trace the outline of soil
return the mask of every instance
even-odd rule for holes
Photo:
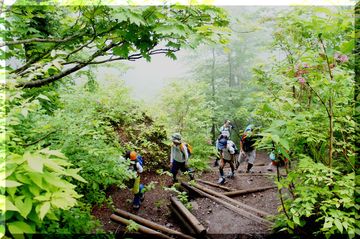
[[[113,188],[107,193],[113,199],[113,205],[109,205],[105,204],[99,207],[94,207],[92,214],[102,222],[104,231],[115,233],[118,232],[124,233],[125,228],[110,220],[110,216],[113,212],[113,208],[119,208],[178,231],[187,232],[181,223],[171,212],[168,206],[170,205],[170,197],[176,194],[163,188],[171,186],[171,177],[147,172],[142,175],[141,180],[145,185],[153,182],[156,184],[155,188],[145,194],[145,199],[141,206],[140,210],[136,211],[132,210],[132,203],[133,195],[130,190],[126,189]],[[271,234],[270,229],[264,226],[254,222],[242,216],[207,198],[191,198],[192,213],[203,225],[207,230],[208,238],[264,238]],[[232,198],[253,207],[275,215],[280,204],[276,188],[258,192]],[[269,186],[275,186],[274,182],[276,173],[272,173],[274,176],[254,176],[237,172],[234,179],[227,179],[225,186],[238,190]],[[252,171],[257,174],[264,173],[268,174],[267,169],[267,165],[269,161],[267,154],[262,152],[257,152],[255,164]],[[219,177],[218,168],[211,165],[211,169],[207,172],[196,175],[196,178],[216,183]],[[218,192],[226,192],[222,189],[218,188],[212,186],[200,184]],[[246,169],[246,163],[240,165],[239,171]],[[225,165],[225,176],[230,170],[229,165]],[[178,178],[187,182],[188,178],[183,175]],[[265,166],[255,166],[262,163]]]

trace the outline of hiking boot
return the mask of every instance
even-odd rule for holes
[[[225,184],[225,180],[226,181],[224,177],[220,177],[218,181],[218,184]]]
[[[234,172],[230,172],[225,176],[228,178],[234,178],[235,174]]]
[[[255,172],[251,170],[247,170],[246,173],[251,173],[251,174]]]
[[[140,207],[140,205],[133,205],[133,209],[136,210],[138,210]]]

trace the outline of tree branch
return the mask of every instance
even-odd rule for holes
[[[0,43],[0,47],[12,45],[25,44],[37,42],[55,43],[61,43],[66,42],[75,38],[79,36],[80,35],[75,35],[73,36],[67,37],[62,39],[50,38],[46,39],[40,38],[34,38],[22,40],[8,41],[2,42]]]
[[[71,68],[52,76],[45,79],[43,79],[32,81],[20,83],[16,86],[19,87],[29,88],[38,87],[51,83],[68,75],[76,71],[81,69],[89,64],[94,59],[110,49],[123,43],[122,40],[121,42],[115,43],[113,42],[108,45],[102,49],[99,50],[92,55],[88,60],[88,61],[81,63]]]

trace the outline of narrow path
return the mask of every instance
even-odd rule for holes
[[[207,198],[193,198],[191,201],[193,207],[191,211],[205,227],[209,238],[236,238],[240,235],[244,238],[262,238],[269,233],[269,228],[254,222],[239,215],[219,204]],[[130,212],[175,230],[186,232],[180,222],[174,217],[169,209],[170,197],[175,195],[173,192],[164,190],[164,187],[169,187],[171,184],[171,178],[165,175],[161,175],[146,173],[142,176],[142,180],[146,185],[154,181],[156,188],[147,193],[144,201],[139,211],[134,211],[131,204],[133,196],[129,190],[114,188],[107,193],[113,200],[112,208],[119,208]],[[277,214],[277,209],[280,204],[277,194],[277,189],[270,189],[265,191],[248,194],[231,198],[255,208],[260,209],[273,215]],[[238,190],[249,189],[268,186],[274,186],[274,177],[270,176],[264,176],[238,175],[233,179],[227,179],[226,187],[232,188]],[[114,232],[124,231],[125,228],[111,221],[110,216],[113,211],[110,204],[93,208],[93,214],[103,223],[105,231]],[[257,173],[268,173],[266,170],[268,162],[268,157],[265,153],[259,152],[254,165],[262,163],[266,166],[254,166],[253,171]],[[196,176],[197,178],[215,183],[217,182],[219,175],[217,167],[212,167],[209,171]],[[204,186],[218,192],[226,192],[225,190],[208,185],[202,184]],[[229,166],[225,166],[225,173],[230,171]],[[239,168],[246,168],[245,163]],[[187,176],[182,178],[187,181]]]

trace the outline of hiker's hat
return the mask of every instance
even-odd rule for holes
[[[170,137],[172,137],[172,141],[175,143],[181,143],[181,137],[180,133],[175,133]]]
[[[135,151],[131,151],[130,154],[130,160],[133,160],[131,161],[136,160],[137,156],[137,155]]]

